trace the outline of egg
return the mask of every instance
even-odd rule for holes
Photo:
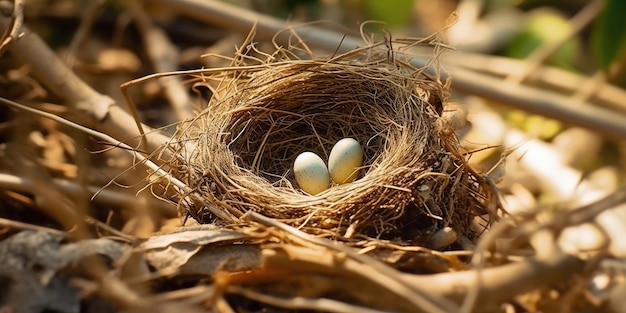
[[[302,190],[312,195],[317,194],[327,189],[330,184],[330,179],[328,170],[323,160],[316,154],[312,152],[303,152],[298,156],[294,162],[294,173],[296,181]]]
[[[360,145],[357,140],[350,138],[344,138],[337,142],[332,149],[329,155],[328,167],[330,175],[333,181],[339,184],[349,183],[356,179],[359,173],[359,169],[362,165],[363,159],[363,153]]]

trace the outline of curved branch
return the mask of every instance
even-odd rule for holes
[[[516,296],[543,286],[547,286],[562,282],[583,270],[585,263],[572,255],[555,253],[545,258],[529,258],[519,262],[480,270],[480,281],[475,270],[427,275],[401,274],[401,281],[410,286],[424,290],[426,294],[447,299],[460,304],[469,291],[478,288],[477,303],[480,307],[488,307],[511,299]],[[263,269],[278,269],[302,273],[303,269],[307,271],[319,271],[326,274],[335,274],[345,276],[349,273],[363,275],[351,276],[347,276],[346,279],[361,279],[368,278],[382,274],[372,270],[367,270],[367,266],[351,258],[347,258],[337,263],[337,257],[325,250],[319,250],[289,245],[282,245],[280,249],[265,249],[263,253]]]
[[[565,281],[583,269],[585,262],[571,255],[556,253],[544,259],[532,258],[519,262],[481,270],[478,274],[474,271],[469,271],[437,274],[425,276],[406,274],[403,278],[412,285],[428,285],[431,292],[447,297],[460,303],[471,289],[478,288],[479,292],[475,303],[482,305],[497,304],[521,294],[543,286],[547,286]],[[482,275],[479,280],[477,275]]]

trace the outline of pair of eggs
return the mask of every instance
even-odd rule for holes
[[[329,154],[328,167],[318,155],[312,152],[302,152],[296,159],[294,163],[294,173],[296,181],[302,190],[313,195],[321,192],[329,188],[331,179],[338,184],[342,184],[351,182],[357,177],[363,161],[363,153],[360,144],[354,138],[344,138],[336,143]]]

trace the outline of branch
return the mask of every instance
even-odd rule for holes
[[[19,37],[21,28],[22,28],[24,16],[23,17],[24,0],[15,0],[13,5],[5,3],[2,3],[0,15],[1,14],[11,15],[11,18],[9,30],[4,32],[2,36],[0,36],[0,57],[11,43]]]
[[[534,289],[560,283],[583,270],[585,263],[576,257],[567,254],[555,253],[545,258],[531,258],[518,262],[492,268],[482,269],[479,273],[475,270],[427,275],[401,274],[400,281],[414,288],[427,289],[426,294],[448,299],[459,304],[470,290],[478,289],[478,297],[476,302],[479,307],[489,307]],[[361,278],[375,282],[370,278],[380,274],[352,258],[346,258],[339,262],[334,254],[324,250],[307,248],[291,245],[283,245],[278,249],[263,249],[263,266],[265,270],[274,269],[299,273],[306,271],[320,271],[321,273],[342,275],[349,279],[354,276],[346,276],[347,272],[355,276],[357,280]],[[459,312],[456,310],[447,312]]]
[[[275,40],[280,43],[288,43],[291,36],[290,25],[278,19],[253,12],[221,1],[187,0],[147,0],[147,2],[159,3],[183,14],[203,22],[247,35],[253,27],[256,33],[255,38],[259,40]],[[340,53],[347,52],[365,45],[362,39],[351,36],[344,36],[340,33],[308,25],[299,26],[294,30],[301,37],[306,40],[307,45],[313,46],[328,51]]]
[[[95,201],[120,206],[130,207],[136,204],[137,199],[134,195],[130,195],[119,191],[115,191],[94,186],[84,186],[72,181],[60,179],[52,179],[53,186],[64,193],[73,196],[80,195],[84,193],[89,193],[89,197],[96,194]],[[0,189],[7,190],[12,190],[22,192],[32,192],[35,188],[35,184],[27,178],[0,173]],[[148,200],[151,207],[157,208],[164,216],[177,216],[177,210],[175,206],[166,202],[150,197]]]
[[[430,288],[425,288],[424,285],[408,284],[401,279],[401,275],[398,271],[369,256],[355,252],[352,248],[339,244],[323,238],[313,236],[280,222],[262,215],[258,213],[250,211],[247,216],[252,220],[260,223],[264,225],[278,228],[288,233],[294,237],[306,243],[311,243],[337,252],[347,257],[354,262],[351,267],[345,267],[350,273],[360,276],[388,289],[415,306],[415,309],[420,309],[429,312],[455,312],[459,310],[454,304],[439,296],[438,294],[430,292]],[[335,262],[334,254],[326,252],[327,256]],[[313,250],[307,249],[310,254]],[[308,254],[303,251],[304,255]]]
[[[459,302],[465,297],[467,292],[474,288],[478,288],[479,292],[475,303],[485,306],[501,303],[516,296],[540,287],[551,285],[565,281],[583,269],[585,263],[572,255],[556,253],[544,259],[532,258],[519,262],[481,270],[478,274],[474,271],[469,271],[428,275],[414,275],[406,274],[403,279],[413,285],[428,285],[430,291],[436,294],[448,297]],[[481,276],[479,281],[477,275]]]
[[[447,54],[444,58],[446,64],[469,70],[473,72],[483,73],[490,76],[502,79],[509,75],[517,76],[522,75],[528,65],[526,61],[497,56],[463,52],[455,53]],[[524,81],[530,84],[540,86],[549,89],[560,90],[564,93],[574,95],[580,91],[581,87],[588,83],[590,77],[580,75],[575,73],[548,66],[540,66]],[[604,107],[613,110],[618,110],[626,112],[626,91],[605,82],[600,82],[594,89],[595,94],[587,100],[592,104]]]
[[[452,70],[453,82],[452,87],[461,92],[476,95],[516,107],[532,113],[543,115],[573,125],[579,126],[600,132],[609,137],[620,139],[626,138],[626,115],[599,107],[550,92],[531,87],[515,84],[460,68],[456,68]]]

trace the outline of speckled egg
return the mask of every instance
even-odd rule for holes
[[[362,165],[363,161],[363,154],[361,146],[358,141],[352,138],[344,138],[337,142],[332,149],[329,155],[328,167],[331,178],[335,183],[342,184],[351,182],[356,179],[359,174],[359,169]]]
[[[300,188],[305,192],[314,195],[319,193],[329,188],[330,182],[329,172],[323,160],[316,154],[312,152],[302,152],[296,159],[294,163],[294,172],[295,178]]]

